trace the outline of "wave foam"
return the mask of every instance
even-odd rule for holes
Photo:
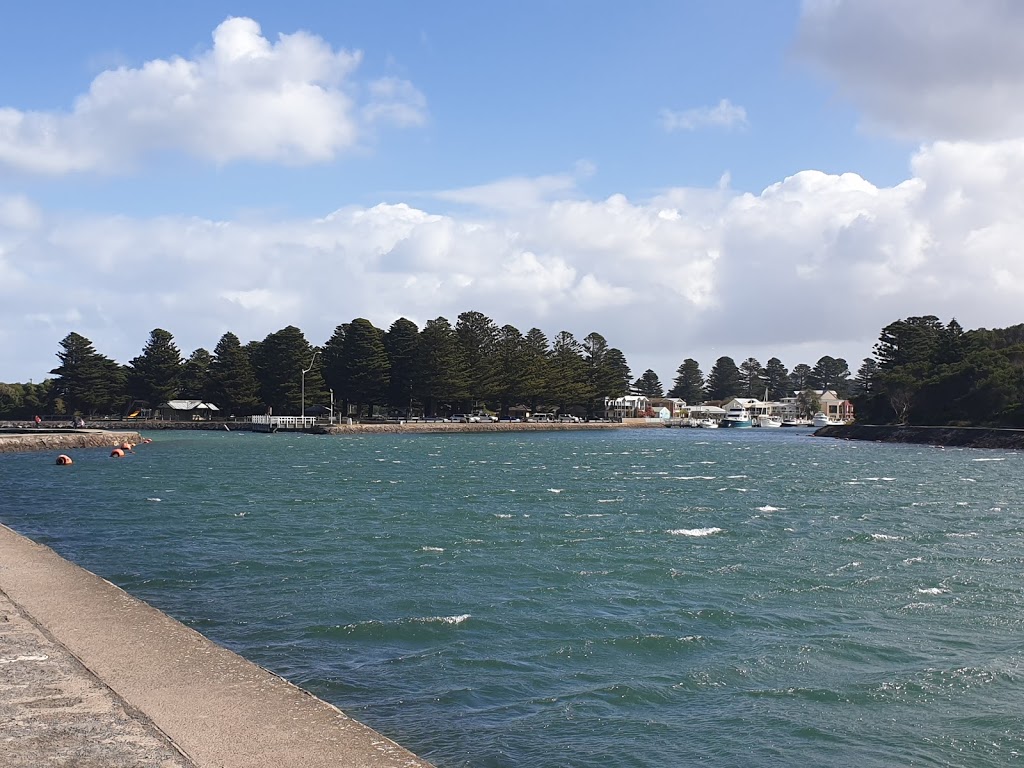
[[[666,531],[668,534],[673,535],[695,537],[705,537],[722,532],[723,529],[716,527],[704,527],[706,528],[684,529],[675,529]]]

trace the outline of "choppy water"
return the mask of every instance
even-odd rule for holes
[[[111,580],[241,654],[307,688],[440,766],[733,766],[1001,766],[1018,762],[1024,752],[1024,457],[1015,453],[831,441],[796,430],[656,430],[345,437],[165,432],[121,461],[108,458],[106,450],[76,452],[74,467],[57,467],[47,453],[0,456],[0,520]]]

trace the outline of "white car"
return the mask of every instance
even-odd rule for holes
[[[479,416],[467,414],[454,414],[451,418],[451,422],[470,423],[479,423],[481,420]]]

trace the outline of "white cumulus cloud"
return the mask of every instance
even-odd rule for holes
[[[956,316],[965,327],[999,327],[1019,323],[1024,285],[1024,139],[996,143],[940,142],[924,146],[911,159],[912,174],[899,184],[882,188],[855,174],[797,173],[755,194],[722,189],[669,189],[649,199],[632,200],[618,194],[602,200],[556,199],[469,217],[395,203],[341,209],[318,219],[215,221],[198,218],[75,217],[37,210],[23,197],[0,202],[0,329],[10,375],[37,379],[54,365],[59,340],[73,329],[91,339],[100,351],[123,362],[138,354],[153,327],[170,330],[186,354],[200,345],[210,350],[229,329],[246,342],[293,324],[303,329],[312,343],[325,343],[336,325],[363,316],[384,328],[403,315],[417,322],[474,309],[525,331],[536,325],[550,336],[567,329],[581,338],[595,329],[626,353],[635,373],[653,367],[666,382],[684,357],[696,357],[707,370],[717,357],[779,356],[789,367],[829,354],[858,365],[887,323],[912,315]],[[48,285],[46,314],[40,313],[37,290]]]
[[[213,47],[192,58],[155,59],[137,68],[123,67],[101,73],[68,112],[24,112],[12,107],[0,108],[0,166],[31,173],[58,174],[80,171],[118,171],[130,166],[151,151],[180,151],[220,165],[243,159],[300,164],[327,161],[357,145],[370,123],[384,121],[413,126],[425,120],[426,101],[411,83],[393,78],[368,83],[365,101],[357,104],[353,76],[362,59],[359,51],[335,51],[321,38],[302,32],[280,35],[275,43],[268,40],[252,18],[232,17],[220,24],[213,33]]]

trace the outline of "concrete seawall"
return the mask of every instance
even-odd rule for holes
[[[823,427],[814,432],[814,436],[867,441],[924,444],[959,447],[1010,449],[1024,449],[1024,430],[964,427],[944,427],[852,424]]]
[[[46,764],[93,768],[142,765],[168,768],[429,768],[429,764],[336,708],[224,648],[103,579],[67,561],[52,551],[0,525],[0,681],[0,762],[7,768],[34,768]]]

